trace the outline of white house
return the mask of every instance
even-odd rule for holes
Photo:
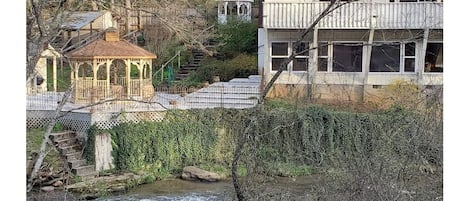
[[[300,42],[297,52],[305,51],[288,64],[288,68],[281,75],[275,83],[274,88],[270,96],[280,95],[280,91],[287,91],[293,88],[304,88],[311,84],[313,96],[318,99],[332,99],[363,100],[367,93],[371,93],[398,79],[412,81],[421,86],[441,86],[443,82],[443,0],[358,0],[344,5],[323,18],[315,29],[308,34],[305,40]],[[264,83],[268,83],[279,68],[281,62],[288,57],[300,35],[319,15],[328,5],[331,1],[323,0],[264,0],[260,6],[260,15],[263,19],[258,32],[259,72],[263,75]]]

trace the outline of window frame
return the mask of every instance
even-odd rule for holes
[[[269,60],[270,66],[270,72],[276,72],[279,70],[274,70],[273,67],[273,59],[288,59],[289,57],[293,52],[293,44],[297,42],[295,41],[281,40],[275,40],[277,41],[272,41],[271,40],[269,50],[270,48],[270,62]],[[297,55],[296,54],[295,59],[306,59],[306,69],[304,70],[293,70],[294,66],[294,60],[290,61],[287,65],[287,68],[283,71],[287,71],[291,73],[303,73],[308,71],[309,67],[310,59],[311,59],[310,50],[307,50],[307,55]],[[287,55],[273,55],[273,44],[276,43],[287,43]],[[309,49],[312,42],[308,41],[301,41],[298,43],[306,43],[307,45],[306,47]]]
[[[426,74],[443,74],[444,72],[444,61],[441,68],[443,68],[443,72],[431,72],[433,71],[426,72],[425,69],[425,65],[426,53],[427,51],[426,49],[424,54],[423,52],[424,58],[424,66],[423,73]],[[444,50],[444,41],[440,40],[437,40],[433,41],[427,41],[427,48],[428,50],[428,44],[431,43],[440,43],[442,46],[442,50]],[[442,56],[443,58],[444,60],[444,52]]]
[[[317,67],[316,71],[319,73],[328,73],[332,72],[332,60],[331,62],[332,56],[331,58],[332,52],[332,45],[331,41],[318,41],[317,44],[318,44],[317,51]],[[319,71],[319,60],[322,59],[326,59],[326,71]],[[320,55],[319,47],[320,45],[325,43],[326,45],[327,55],[323,56],[324,55]]]
[[[400,69],[403,74],[413,74],[417,72],[417,42],[411,41],[403,41],[401,44],[401,49],[402,57]],[[405,65],[406,59],[413,59],[414,61],[414,69],[411,73],[411,71],[405,71]],[[406,45],[410,43],[414,43],[414,55],[406,55]]]
[[[400,57],[399,66],[399,71],[397,72],[377,72],[371,71],[371,62],[368,70],[370,74],[416,74],[417,72],[417,57],[419,45],[417,41],[373,41],[373,44],[376,43],[399,43],[400,53],[399,52]],[[414,59],[414,71],[412,72],[406,72],[405,69],[405,60],[408,59]],[[414,55],[412,56],[407,56],[405,50],[405,45],[409,43],[413,43],[415,44],[414,51]],[[371,61],[371,54],[370,56],[370,63]],[[372,47],[374,46],[372,45],[368,47]]]
[[[307,41],[301,41],[298,43],[306,43],[306,47],[307,51],[306,52],[305,51],[306,55],[296,55],[294,59],[292,60],[291,65],[291,72],[307,72],[309,67],[309,62],[311,58],[310,57],[310,53],[311,49],[310,48],[311,42]],[[294,60],[296,59],[306,59],[306,69],[304,70],[294,70]],[[291,53],[293,53],[294,44],[297,42],[295,41],[296,42],[291,42]]]
[[[273,67],[273,59],[278,58],[288,59],[288,58],[290,54],[290,49],[289,45],[290,41],[282,40],[278,40],[280,41],[271,41],[270,46],[270,71],[272,72],[276,72],[279,70],[274,70]],[[287,54],[285,55],[273,55],[273,44],[275,43],[287,43]],[[286,67],[287,72],[289,70],[289,66],[291,62],[287,64],[287,69]]]
[[[320,56],[319,53],[319,49],[317,52],[317,65],[316,72],[319,73],[363,73],[364,71],[364,64],[363,62],[365,51],[364,47],[366,46],[364,41],[333,41],[329,40],[327,41],[318,41],[317,43],[319,47],[321,43],[327,43],[327,51],[328,55],[326,56]],[[334,55],[334,45],[339,44],[352,44],[350,43],[360,44],[362,48],[361,53],[362,51],[361,58],[361,71],[355,72],[337,71],[333,71]],[[327,71],[319,71],[319,61],[321,58],[323,59],[327,58]]]

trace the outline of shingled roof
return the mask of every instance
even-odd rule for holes
[[[99,39],[83,47],[73,51],[66,55],[70,58],[86,59],[105,58],[133,58],[152,59],[156,59],[156,55],[146,50],[127,41],[107,41]]]

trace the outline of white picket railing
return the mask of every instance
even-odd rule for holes
[[[426,28],[435,29],[439,29],[443,28],[443,3],[427,2],[387,3],[353,2],[345,5],[334,11],[320,21],[317,28],[324,29],[366,29],[373,27],[377,29],[421,29]],[[308,27],[320,14],[328,5],[328,2],[306,2],[298,0],[294,0],[287,2],[279,0],[278,2],[274,1],[264,2],[264,15],[263,24],[265,28],[272,29],[303,29]]]

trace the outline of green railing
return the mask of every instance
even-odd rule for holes
[[[176,54],[165,63],[161,65],[161,68],[156,71],[153,75],[153,77],[156,81],[157,78],[158,80],[157,75],[160,74],[160,79],[161,83],[163,83],[165,75],[164,71],[166,67],[170,71],[167,73],[167,77],[168,81],[171,81],[171,79],[174,79],[174,75],[173,71],[174,67],[174,61],[175,63],[177,58],[177,68],[175,69],[179,69],[181,64],[181,52],[180,50],[176,52]],[[169,65],[172,68],[168,68]]]

